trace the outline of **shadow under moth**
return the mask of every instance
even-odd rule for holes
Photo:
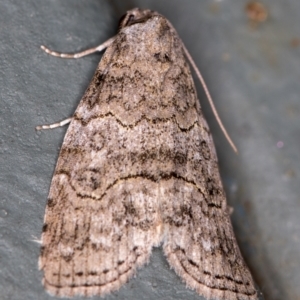
[[[233,232],[224,191],[219,174],[217,158],[211,134],[200,107],[191,73],[186,57],[194,64],[174,28],[166,18],[154,11],[134,9],[127,12],[120,22],[120,27],[117,35],[98,47],[74,55],[57,53],[43,47],[46,52],[56,56],[74,58],[106,49],[90,84],[72,117],[58,124],[39,126],[39,129],[52,128],[70,122],[59,156],[51,185],[45,214],[39,267],[44,273],[43,284],[49,293],[62,297],[104,295],[118,289],[136,273],[137,268],[148,262],[153,247],[161,245],[169,264],[188,286],[207,298],[227,300],[242,299],[250,300],[258,298],[252,277],[242,257]]]

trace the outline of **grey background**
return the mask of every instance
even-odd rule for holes
[[[217,125],[200,86],[197,82],[199,98],[212,131],[219,156],[220,168],[229,203],[234,209],[232,216],[235,231],[241,250],[254,277],[266,299],[300,299],[300,186],[299,182],[300,158],[300,102],[300,46],[295,39],[300,38],[300,0],[264,0],[269,13],[268,21],[254,28],[250,26],[244,10],[246,1],[236,0],[136,1],[74,0],[54,0],[48,1],[26,0],[1,0],[0,5],[0,183],[0,299],[55,299],[44,292],[41,282],[42,274],[37,268],[39,245],[32,240],[40,238],[48,190],[60,147],[67,127],[41,132],[35,132],[34,126],[61,120],[72,115],[92,76],[101,56],[97,54],[78,60],[63,60],[46,55],[40,48],[41,43],[59,51],[78,51],[101,43],[115,33],[119,17],[128,9],[136,6],[157,10],[170,20],[187,46],[204,76],[225,126],[238,147],[239,155],[234,154]],[[106,299],[202,299],[197,294],[187,288],[168,266],[160,248],[155,248],[149,265],[139,270],[135,278]],[[283,142],[283,147],[278,147],[278,142]]]

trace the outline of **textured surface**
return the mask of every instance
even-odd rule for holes
[[[188,48],[205,78],[225,125],[238,147],[239,155],[234,154],[216,124],[201,88],[195,80],[200,101],[214,138],[218,154],[220,168],[229,204],[235,208],[231,217],[240,248],[255,279],[268,299],[287,299],[292,300],[300,298],[300,247],[299,196],[300,142],[299,103],[300,85],[299,50],[300,4],[298,0],[272,0],[264,1],[269,18],[254,30],[249,24],[245,10],[246,2],[237,0],[209,1],[190,0],[180,1],[142,0],[138,1],[66,0],[39,1],[3,0],[0,4],[0,52],[1,56],[0,79],[0,152],[0,281],[1,299],[17,300],[30,299],[57,299],[46,294],[41,283],[42,272],[38,271],[37,261],[40,246],[31,240],[40,237],[49,186],[62,142],[67,127],[35,134],[34,126],[61,120],[73,114],[93,75],[101,55],[93,55],[77,60],[66,60],[56,59],[42,52],[39,45],[43,44],[59,51],[78,51],[98,44],[115,34],[118,20],[125,10],[136,6],[155,10],[163,14],[171,21]],[[134,279],[106,299],[204,299],[186,287],[168,264],[160,248],[155,248],[148,265],[138,271]]]
[[[257,299],[256,291],[250,274],[241,256],[233,233],[224,192],[220,178],[216,154],[210,132],[200,108],[191,74],[184,55],[180,39],[167,20],[159,14],[148,11],[131,10],[124,20],[124,25],[113,43],[105,52],[90,85],[77,109],[66,134],[51,185],[43,230],[40,268],[45,272],[44,285],[53,294],[61,296],[86,295],[102,295],[120,288],[135,272],[138,267],[149,261],[153,246],[159,246],[163,241],[163,248],[169,262],[176,272],[194,289],[201,295],[216,299]]]

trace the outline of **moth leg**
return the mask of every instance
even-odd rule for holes
[[[74,59],[83,57],[96,52],[100,52],[110,46],[115,39],[115,37],[112,37],[103,43],[95,47],[88,49],[84,50],[84,51],[72,54],[68,53],[62,53],[54,51],[51,50],[43,45],[41,45],[41,49],[42,49],[47,53],[53,56],[59,57],[62,58],[74,58]]]
[[[52,129],[54,128],[61,127],[71,122],[72,118],[71,116],[70,118],[68,118],[59,122],[54,123],[46,125],[42,125],[36,126],[36,130]]]

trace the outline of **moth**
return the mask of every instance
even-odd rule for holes
[[[229,215],[224,191],[219,174],[217,158],[211,134],[200,107],[190,69],[186,57],[194,64],[178,35],[168,20],[157,12],[135,9],[128,11],[120,23],[118,34],[102,45],[75,55],[60,54],[43,47],[46,52],[59,57],[78,57],[107,48],[88,87],[73,116],[59,125],[70,122],[59,156],[51,184],[44,220],[39,268],[44,272],[43,284],[49,293],[62,297],[104,295],[118,289],[134,275],[138,268],[148,262],[153,247],[161,245],[169,264],[188,286],[209,299],[257,299],[257,294],[252,277],[242,257],[234,235]],[[38,128],[56,127],[42,126]]]

